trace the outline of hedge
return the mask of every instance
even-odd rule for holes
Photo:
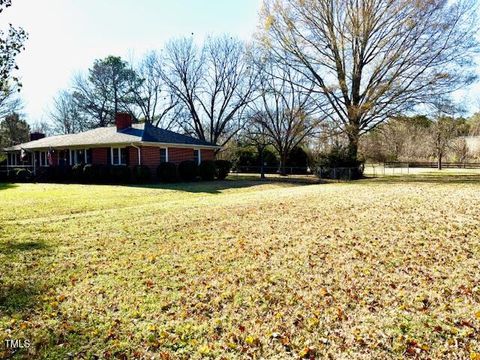
[[[148,182],[151,178],[151,172],[149,167],[144,165],[138,165],[133,168],[132,177],[133,175],[133,181],[137,183],[143,183]]]
[[[206,160],[201,162],[198,168],[198,173],[201,179],[205,181],[210,181],[214,180],[216,175],[217,171],[215,164],[215,162],[211,160]]]
[[[157,176],[160,181],[170,183],[168,182],[173,182],[177,181],[178,178],[177,173],[177,167],[174,163],[168,162],[163,162],[158,166],[157,171]]]
[[[184,161],[179,164],[178,168],[178,172],[181,180],[186,181],[192,181],[196,179],[198,172],[198,168],[197,164],[193,161]]]
[[[224,180],[228,175],[232,167],[232,163],[230,161],[224,160],[216,160],[215,163],[216,168],[217,172],[216,175],[217,179],[222,180]]]

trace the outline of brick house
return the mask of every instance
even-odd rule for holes
[[[42,134],[36,133],[31,134],[31,141],[3,149],[7,156],[7,167],[29,167],[35,172],[39,167],[60,166],[72,166],[79,163],[105,165],[124,165],[131,167],[138,165],[146,165],[154,173],[161,162],[171,162],[177,164],[186,160],[192,160],[198,164],[204,160],[213,160],[216,152],[220,147],[214,144],[189,136],[158,128],[148,123],[142,124],[132,124],[132,117],[128,114],[120,113],[116,115],[115,126],[98,128],[80,133],[47,137]]]

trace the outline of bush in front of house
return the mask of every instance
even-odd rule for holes
[[[109,178],[112,183],[118,183],[120,184],[129,182],[131,177],[131,173],[129,168],[125,165],[113,165],[109,167]]]
[[[19,169],[14,169],[13,174],[14,172],[14,181],[19,182],[28,182],[32,180],[33,176],[31,171],[27,169],[23,168],[17,168]]]
[[[83,181],[86,183],[103,183],[108,182],[109,174],[109,170],[107,166],[98,164],[86,164],[83,169]]]
[[[163,162],[158,166],[157,171],[157,176],[160,181],[169,183],[177,181],[177,167],[175,163],[167,162]]]
[[[34,181],[39,182],[51,182],[55,181],[54,172],[54,168],[52,167],[38,167],[35,172]]]
[[[181,180],[186,181],[192,181],[196,179],[198,172],[198,168],[197,164],[193,161],[183,161],[179,164],[178,169],[178,173]]]
[[[83,163],[77,164],[76,164],[72,166],[71,171],[72,180],[76,182],[83,182],[84,178],[83,174],[84,176],[83,170],[85,165]]]
[[[66,182],[70,181],[73,175],[72,174],[72,167],[68,166],[57,166],[50,169],[51,179],[50,181],[59,182]]]
[[[228,175],[232,167],[232,163],[230,161],[224,160],[217,160],[215,161],[216,171],[216,175],[217,179],[222,180],[224,180]]]
[[[198,167],[198,173],[201,179],[205,181],[210,181],[214,180],[216,175],[217,171],[214,160],[203,160]]]
[[[132,175],[133,179],[134,182],[139,183],[145,183],[151,180],[151,172],[149,167],[144,165],[136,165],[133,169]]]

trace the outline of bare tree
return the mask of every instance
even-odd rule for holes
[[[226,36],[216,38],[209,38],[200,49],[194,44],[192,39],[181,39],[172,41],[167,44],[165,51],[165,64],[164,79],[173,95],[180,100],[182,109],[180,111],[181,125],[186,132],[195,134],[200,139],[223,145],[227,142],[242,128],[246,121],[245,109],[247,104],[251,101],[255,83],[255,75],[249,63],[249,59],[245,45],[240,41]]]
[[[36,121],[30,126],[31,132],[36,132],[41,133],[47,136],[50,136],[53,132],[52,124],[42,119]]]
[[[50,115],[53,120],[53,126],[52,131],[57,134],[71,134],[85,131],[92,127],[92,125],[82,112],[78,105],[72,92],[62,90],[54,100],[53,109],[50,113]]]
[[[328,105],[321,109],[348,137],[351,157],[356,157],[359,137],[387,119],[402,112],[411,111],[416,105],[428,103],[439,96],[444,96],[472,81],[473,55],[479,49],[476,41],[475,0],[448,1],[444,0],[421,1],[403,0],[265,0],[262,15],[264,30],[260,36],[261,43],[277,55],[278,60],[290,65],[316,84],[315,90],[327,100]]]
[[[261,179],[265,179],[265,161],[264,157],[265,153],[265,149],[272,144],[272,140],[261,113],[257,113],[252,115],[245,132],[244,137],[246,144],[253,145],[256,149],[259,155],[260,159],[260,175]]]
[[[166,129],[171,128],[176,118],[176,112],[179,102],[178,98],[174,93],[170,92],[168,87],[164,81],[162,59],[157,53],[152,51],[145,56],[135,70],[139,78],[132,77],[132,89],[134,101],[139,108],[145,121]]]
[[[279,174],[285,175],[285,166],[287,158],[292,149],[297,146],[318,129],[319,121],[315,113],[318,107],[313,92],[313,83],[303,78],[300,74],[286,64],[275,63],[268,58],[260,60],[261,74],[259,80],[258,99],[249,106],[256,112],[252,120],[255,124],[254,128],[259,126],[265,130],[280,158]]]
[[[432,154],[437,160],[438,170],[442,170],[442,162],[447,153],[452,147],[453,140],[457,137],[458,133],[458,122],[454,118],[445,116],[441,116],[431,125],[429,130],[430,134],[429,141]]]

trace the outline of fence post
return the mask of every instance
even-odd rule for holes
[[[333,178],[336,179],[336,169],[334,166],[333,171],[333,176],[334,174]]]
[[[351,168],[348,168],[349,172],[349,180],[352,180],[351,175]]]

